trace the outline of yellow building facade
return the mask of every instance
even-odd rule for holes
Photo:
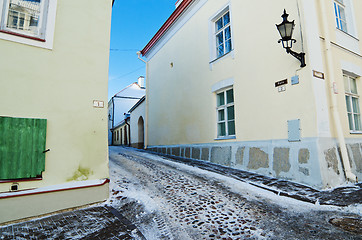
[[[279,0],[271,2],[266,0],[254,1],[226,0],[179,1],[175,11],[141,52],[147,59],[146,144],[149,150],[194,159],[199,159],[280,178],[292,180],[319,188],[335,187],[349,181],[353,182],[362,177],[362,132],[360,116],[360,102],[362,66],[361,44],[358,37],[362,32],[362,20],[358,13],[362,8],[362,3],[357,0]],[[283,49],[276,25],[282,22],[284,8],[289,15],[288,21],[295,20],[293,51],[305,53],[306,66],[301,68],[301,62]]]
[[[40,0],[36,1],[14,0],[0,0],[1,25],[0,30],[0,68],[2,72],[0,94],[0,129],[12,129],[1,135],[0,162],[0,223],[43,214],[102,201],[108,198],[108,175],[107,112],[107,87],[112,1],[80,0]],[[35,149],[35,137],[40,138],[43,143]],[[34,129],[39,127],[40,121],[43,125],[38,136]],[[38,168],[38,170],[30,174],[28,170]],[[10,157],[14,154],[19,156],[15,159]]]

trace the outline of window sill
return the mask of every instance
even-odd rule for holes
[[[217,63],[223,59],[224,59],[231,56],[233,60],[234,58],[234,50],[231,50],[231,51],[213,60],[209,62],[209,67],[211,71],[213,67],[213,65]]]
[[[350,131],[350,134],[362,134],[362,131]]]
[[[236,139],[236,136],[228,136],[226,137],[219,137],[214,139],[215,141],[226,140]]]
[[[231,55],[234,59],[234,51],[232,48],[232,50],[225,54],[221,56],[216,58],[213,60],[208,63],[211,64],[215,63],[229,55]]]
[[[345,34],[350,37],[358,41],[360,40],[356,37],[347,32],[342,30],[338,28],[336,28],[337,31],[341,33]]]
[[[37,41],[43,42],[47,41],[44,39],[35,37],[27,35],[14,32],[5,30],[0,30],[1,34],[2,33],[13,35],[19,37],[25,38]]]

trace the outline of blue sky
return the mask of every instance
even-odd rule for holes
[[[176,0],[116,0],[113,7],[111,33],[111,40],[109,68],[108,100],[116,93],[137,80],[139,76],[145,76],[145,64],[137,58],[136,52],[143,49],[144,47],[154,35],[175,9],[175,4]]]

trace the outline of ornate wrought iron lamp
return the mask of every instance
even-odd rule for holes
[[[302,53],[297,53],[292,50],[291,51],[292,46],[296,41],[296,40],[292,38],[292,36],[295,24],[294,23],[294,19],[291,23],[288,19],[289,14],[287,14],[285,8],[282,17],[283,18],[283,22],[279,24],[276,25],[277,28],[281,37],[281,38],[278,42],[278,43],[282,43],[283,48],[285,48],[287,53],[290,54],[299,60],[301,63],[300,67],[304,67],[306,66],[305,61],[305,53],[301,52]]]

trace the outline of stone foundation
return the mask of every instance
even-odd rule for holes
[[[339,153],[335,139],[325,138],[321,139],[313,138],[308,138],[298,142],[290,142],[286,140],[261,141],[251,142],[216,143],[208,144],[181,145],[165,146],[153,146],[148,148],[148,150],[162,154],[198,160],[208,161],[214,163],[239,169],[246,170],[274,177],[291,180],[321,189],[341,185],[345,182],[344,172]],[[347,144],[352,169],[359,179],[362,179],[362,143],[352,142]]]

